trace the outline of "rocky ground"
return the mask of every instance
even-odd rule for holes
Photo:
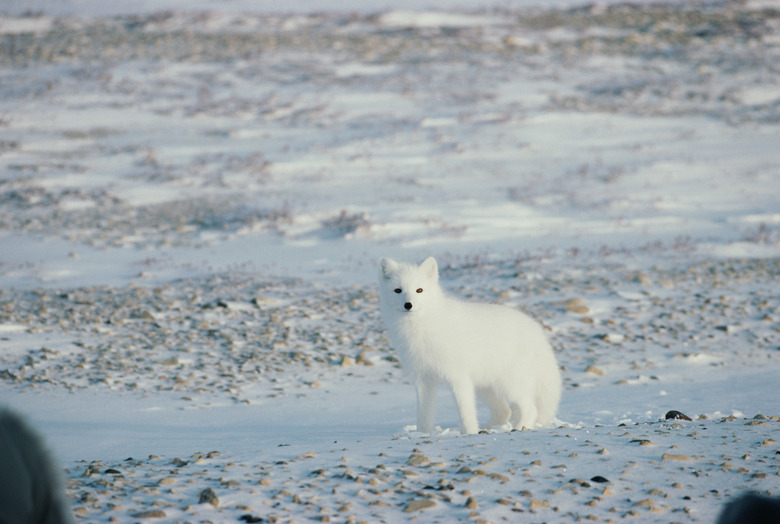
[[[502,430],[464,440],[446,428],[427,438],[409,429],[368,443],[350,438],[307,447],[294,436],[251,454],[231,452],[230,446],[185,456],[130,457],[123,460],[86,460],[68,464],[69,488],[77,515],[85,520],[129,521],[156,517],[182,521],[282,521],[306,519],[325,521],[395,521],[408,512],[432,520],[502,520],[523,512],[530,521],[647,519],[654,515],[680,522],[706,522],[727,498],[747,489],[774,492],[780,484],[777,460],[780,419],[772,413],[724,414],[694,410],[698,400],[674,393],[680,374],[724,376],[777,363],[780,353],[777,296],[770,291],[780,272],[777,260],[705,262],[671,269],[630,269],[619,263],[598,269],[575,264],[570,272],[541,277],[549,262],[526,260],[497,264],[473,262],[444,268],[446,282],[459,296],[519,304],[546,324],[564,372],[567,402],[589,391],[613,391],[598,395],[625,395],[624,412],[610,410],[611,405],[585,406],[589,422],[569,418],[580,414],[563,404],[559,428],[512,434]],[[262,283],[248,275],[223,275],[200,281],[180,281],[157,287],[3,290],[4,354],[1,358],[5,385],[31,391],[58,389],[176,395],[181,410],[204,409],[220,403],[263,404],[286,398],[306,399],[356,387],[366,381],[409,389],[380,327],[374,290],[360,287],[325,290],[300,282]],[[665,408],[683,408],[693,420],[662,420]],[[669,395],[631,405],[633,398],[654,395],[655,388],[669,388]]]

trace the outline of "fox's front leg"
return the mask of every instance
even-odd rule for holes
[[[427,433],[431,433],[433,429],[433,425],[435,410],[435,405],[437,384],[434,380],[419,378],[417,382],[417,431]]]
[[[467,378],[463,377],[452,381],[450,385],[453,392],[459,413],[461,425],[461,432],[465,434],[474,434],[478,433],[479,429],[476,406],[476,393],[472,381]]]

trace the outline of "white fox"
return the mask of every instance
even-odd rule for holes
[[[386,258],[380,261],[380,301],[382,314],[392,343],[398,352],[403,367],[412,375],[417,391],[417,431],[432,432],[435,407],[435,394],[438,384],[445,382],[451,387],[458,408],[462,433],[473,434],[479,431],[476,403],[477,397],[491,408],[491,417],[488,426],[503,426],[508,420],[516,430],[550,424],[555,417],[561,394],[561,375],[554,353],[540,325],[528,316],[508,306],[466,302],[447,296],[438,282],[438,264],[432,256],[418,265],[402,263]]]

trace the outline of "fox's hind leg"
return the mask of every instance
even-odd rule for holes
[[[491,417],[488,423],[488,427],[499,427],[504,425],[509,419],[511,413],[511,409],[502,395],[492,387],[485,387],[478,390],[478,398],[482,401],[487,404],[491,412]]]
[[[524,388],[519,387],[511,392],[509,402],[512,412],[510,419],[513,428],[518,430],[524,427],[531,429],[535,427],[538,417],[538,410],[535,400],[535,396]]]

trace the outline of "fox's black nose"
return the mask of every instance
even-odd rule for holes
[[[411,310],[413,306],[411,302],[407,302],[404,304],[404,308],[407,310]]]

